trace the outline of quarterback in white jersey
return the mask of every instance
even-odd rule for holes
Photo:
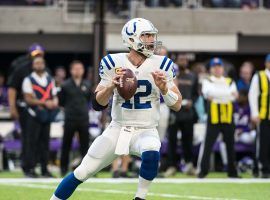
[[[136,77],[138,81],[138,88],[136,93],[134,97],[129,101],[125,101],[118,93],[116,89],[114,91],[112,109],[112,121],[119,123],[122,127],[123,126],[145,127],[143,128],[151,127],[149,128],[157,127],[160,113],[160,89],[156,85],[153,77],[151,73],[159,70],[164,72],[166,76],[167,82],[167,86],[171,88],[174,84],[173,81],[174,75],[173,66],[173,62],[165,56],[154,55],[149,58],[138,67],[134,66],[128,59],[128,53],[121,53],[117,54],[110,54],[104,57],[101,62],[100,68],[100,73],[101,81],[99,85],[105,87],[110,86],[113,78],[116,76],[118,71],[123,67],[132,70]]]
[[[100,65],[100,74],[101,80],[95,91],[95,97],[93,101],[93,108],[97,110],[102,110],[106,108],[110,98],[113,94],[112,117],[112,121],[105,131],[94,141],[85,157],[80,165],[76,168],[74,172],[66,176],[62,181],[51,198],[51,200],[68,199],[72,194],[78,185],[89,178],[108,165],[120,155],[134,154],[141,157],[142,161],[139,176],[139,180],[138,189],[135,195],[135,200],[141,200],[145,199],[151,182],[156,176],[158,171],[160,143],[157,127],[160,113],[160,94],[162,95],[165,102],[170,108],[176,111],[180,110],[182,98],[178,89],[174,84],[173,80],[174,76],[173,63],[170,59],[164,56],[153,55],[158,44],[157,37],[157,30],[150,21],[140,18],[136,18],[127,22],[122,29],[122,36],[124,44],[129,48],[130,53],[109,54],[102,59]],[[123,75],[127,68],[133,71],[138,81],[138,86],[135,95],[129,100],[124,100],[117,92],[116,86],[120,84],[119,80]]]

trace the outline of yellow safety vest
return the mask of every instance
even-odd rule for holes
[[[270,119],[269,104],[269,93],[270,86],[268,78],[266,73],[263,69],[263,71],[259,71],[258,75],[259,79],[260,90],[259,101],[259,115],[260,119],[264,120],[265,119]]]
[[[210,101],[209,108],[208,116],[210,124],[230,124],[232,123],[233,115],[233,103],[231,102],[224,104],[216,103],[212,101]],[[226,81],[228,85],[231,85],[232,81],[232,79],[230,78],[226,78]]]

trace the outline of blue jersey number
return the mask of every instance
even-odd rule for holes
[[[140,100],[141,97],[146,97],[150,95],[152,90],[152,86],[150,82],[147,80],[138,80],[138,88],[142,87],[140,86],[145,86],[146,90],[143,92],[137,92],[134,96],[134,108],[137,109],[147,109],[152,108],[151,103],[151,101],[146,101],[145,103],[141,103]],[[132,109],[133,107],[133,103],[132,105],[129,99],[122,104],[122,107],[129,109]]]

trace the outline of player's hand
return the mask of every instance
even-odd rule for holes
[[[261,121],[259,117],[259,116],[255,117],[252,117],[251,120],[252,123],[257,126],[258,124],[259,126],[260,121]]]
[[[156,71],[151,73],[154,79],[154,81],[156,85],[160,90],[163,95],[165,95],[168,91],[167,82],[166,77],[164,72],[160,71]]]
[[[121,68],[122,69],[118,71],[116,75],[112,80],[112,85],[110,87],[111,89],[115,89],[119,84],[120,86],[120,80],[123,76],[125,73],[125,69]]]
[[[44,104],[47,109],[54,109],[58,106],[56,104],[53,100],[49,100],[44,103]]]
[[[10,114],[13,120],[14,118],[15,120],[19,119],[19,114],[17,109],[16,106],[11,106],[10,109]]]
[[[207,99],[208,101],[212,101],[213,99],[213,97],[212,96],[208,96]]]
[[[237,92],[232,92],[232,96],[237,99],[239,95],[238,94]]]

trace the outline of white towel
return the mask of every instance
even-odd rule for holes
[[[134,133],[134,127],[128,127],[124,126],[126,127],[122,127],[120,133],[117,143],[115,151],[116,156],[117,155],[127,155],[129,154],[129,150],[130,142]]]

